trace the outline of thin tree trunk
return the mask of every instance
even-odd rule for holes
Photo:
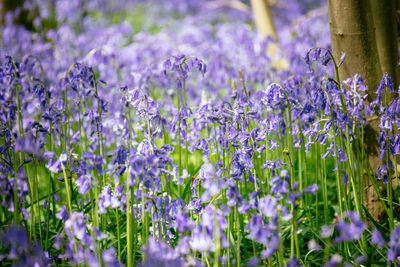
[[[271,61],[271,65],[275,68],[279,70],[287,70],[289,67],[289,62],[284,58],[283,54],[284,54],[280,47],[279,47],[277,34],[270,9],[269,1],[265,0],[251,0],[251,4],[254,16],[255,23],[258,31],[263,37],[271,37],[274,41],[269,43],[266,50],[266,54],[270,57]]]
[[[389,76],[391,76],[393,81],[395,85],[399,86],[398,47],[398,43],[397,39],[398,33],[396,17],[397,0],[381,0],[377,1],[371,1],[371,5],[372,9],[374,24],[376,28],[375,33],[377,48],[379,56],[379,60],[381,68],[383,73],[387,72]]]
[[[270,36],[275,40],[277,39],[277,35],[276,31],[270,10],[269,3],[265,0],[251,0],[251,4],[257,29],[264,37],[266,37]]]
[[[375,96],[375,92],[382,76],[376,43],[371,6],[369,0],[328,0],[329,18],[332,48],[335,59],[339,59],[342,52],[346,53],[346,57],[344,62],[339,71],[341,81],[358,73],[363,77],[369,87],[368,96],[368,101],[374,100]],[[374,120],[364,129],[365,143],[365,150],[370,163],[375,173],[382,162],[378,157],[378,138],[379,130],[378,126],[379,120]],[[373,189],[367,174],[364,175],[364,196],[363,203],[374,218],[379,218],[383,213],[383,208],[378,199],[377,195]],[[377,177],[374,172],[373,178]]]

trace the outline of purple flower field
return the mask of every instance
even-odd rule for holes
[[[357,73],[350,77],[339,77],[352,55],[344,52],[336,58],[331,43],[328,4],[322,0],[277,0],[268,1],[277,37],[263,35],[255,23],[254,1],[224,0],[48,0],[12,1],[0,1],[2,20],[0,27],[0,266],[334,266],[400,266],[400,188],[399,184],[400,126],[400,91],[398,81],[384,71],[376,77],[378,86],[374,89]]]

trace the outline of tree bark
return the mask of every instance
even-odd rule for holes
[[[376,28],[375,34],[377,47],[379,58],[380,65],[383,73],[387,73],[392,79],[397,88],[399,84],[399,70],[398,63],[399,59],[398,54],[398,40],[397,42],[398,31],[396,17],[397,4],[398,0],[380,0],[378,1],[371,1],[371,5],[372,9],[374,24]]]
[[[366,81],[369,87],[371,92],[375,91],[379,84],[382,74],[379,64],[375,35],[375,28],[373,22],[370,2],[367,0],[328,0],[329,18],[331,41],[332,48],[335,59],[339,59],[342,52],[346,53],[346,58],[343,64],[340,68],[340,75],[343,80],[357,73],[361,74]],[[376,94],[370,94],[371,101]]]
[[[335,59],[338,60],[342,52],[346,53],[346,57],[342,65],[339,70],[341,81],[353,76],[357,73],[362,75],[368,86],[368,101],[373,101],[376,97],[375,92],[382,77],[382,72],[379,63],[379,58],[376,44],[375,31],[372,14],[370,0],[328,0],[329,19],[332,50]],[[379,121],[374,119],[364,130],[366,155],[375,173],[382,164],[382,160],[378,158],[379,149],[378,145],[379,129],[378,127]],[[363,203],[374,218],[379,219],[382,215],[384,210],[372,185],[367,174],[364,174],[364,181]],[[374,173],[373,178],[377,177]]]
[[[277,35],[276,31],[270,10],[269,3],[265,0],[251,0],[251,4],[257,29],[264,37],[266,37],[270,36],[275,40],[277,39]]]

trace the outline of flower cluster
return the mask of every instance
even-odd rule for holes
[[[34,0],[5,15],[0,44],[0,228],[1,235],[0,261],[6,265],[14,265],[165,266],[249,265],[328,266],[387,263],[399,264],[399,227],[396,223],[397,196],[391,178],[397,171],[396,157],[400,152],[400,119],[398,93],[390,77],[386,73],[376,92],[376,99],[369,104],[371,91],[359,74],[339,82],[334,74],[346,61],[345,54],[339,59],[333,58],[329,46],[329,34],[326,8],[307,14],[307,7],[321,6],[313,0],[284,0],[271,7],[286,16],[274,16],[280,37],[275,42],[261,37],[249,26],[252,18],[248,1],[221,1],[133,0],[129,1],[81,0],[64,1]],[[371,216],[362,209],[363,180],[370,170],[363,145],[370,140],[365,131],[367,125],[372,126],[379,120],[377,143],[382,166],[377,171],[373,186],[379,189],[381,181],[388,184],[386,192],[378,192],[388,217],[384,222],[374,222],[374,229],[370,230],[366,221]],[[16,24],[17,18],[25,12],[34,18],[29,28]],[[288,23],[286,17],[297,16],[295,23]],[[280,47],[274,55],[270,51],[275,45]]]

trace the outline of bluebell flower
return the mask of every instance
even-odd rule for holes
[[[122,146],[119,146],[117,150],[116,149],[115,162],[120,165],[121,165],[125,164],[127,157],[127,153],[126,149]]]
[[[88,193],[92,186],[92,182],[93,178],[89,175],[81,175],[76,181],[75,179],[75,184],[78,188],[78,192],[82,195],[86,195]]]
[[[296,257],[292,257],[287,264],[286,267],[299,267],[303,266]]]
[[[304,193],[316,195],[314,194],[316,193],[318,189],[318,185],[316,184],[314,184],[310,186],[304,190]]]
[[[277,142],[273,140],[269,140],[270,144],[269,150],[274,151],[275,151],[276,148],[279,147],[278,143]]]
[[[332,59],[328,50],[329,49],[318,47],[314,48],[311,48],[307,53],[305,57],[305,61],[309,66],[314,61],[319,61],[322,65],[327,66],[328,64]]]
[[[339,67],[342,65],[345,59],[346,55],[344,52],[342,52],[338,66]]]
[[[344,185],[347,186],[348,186],[348,175],[345,173],[343,173],[342,180]]]
[[[246,266],[249,267],[254,267],[259,266],[260,262],[260,259],[257,257],[254,257],[250,258],[247,262]]]
[[[15,146],[15,150],[16,152],[20,152],[35,156],[36,157],[41,158],[42,154],[41,149],[44,145],[37,141],[35,141],[33,137],[29,135],[25,135],[24,137],[21,137],[16,140]]]
[[[235,179],[240,181],[242,179],[242,175],[244,171],[248,171],[252,169],[253,167],[253,163],[250,155],[247,150],[241,149],[237,149],[239,150],[236,150],[232,158],[231,165],[232,163],[232,175]]]
[[[60,211],[56,214],[56,218],[61,220],[65,221],[67,220],[69,216],[67,210],[65,206],[62,206]]]
[[[3,253],[8,253],[0,256],[1,262],[5,264],[7,262],[5,259],[12,261],[14,266],[52,266],[54,263],[52,258],[47,252],[43,252],[39,244],[34,243],[29,240],[27,235],[24,229],[15,225],[11,225],[2,232],[0,236],[3,249]]]
[[[316,239],[312,239],[308,242],[307,246],[308,248],[308,250],[321,251],[321,246],[314,240]]]
[[[387,88],[389,89],[389,93],[394,93],[394,88],[393,84],[392,79],[387,73],[384,73],[380,83],[376,92],[377,95],[380,95],[385,92],[383,91]]]
[[[120,202],[117,197],[112,194],[110,185],[106,185],[102,190],[101,194],[99,196],[98,209],[98,213],[101,214],[105,214],[106,212],[106,208],[110,207],[114,209],[120,207]]]
[[[400,226],[397,226],[392,232],[390,236],[390,240],[388,244],[389,248],[388,252],[387,253],[387,261],[388,265],[389,265],[394,262],[398,262],[399,261],[398,257],[400,256]]]
[[[285,177],[281,177],[277,176],[279,177],[274,177],[274,178],[269,181],[271,182],[269,182],[271,186],[270,193],[274,195],[278,195],[282,197],[284,195],[289,191],[289,186],[288,179]]]
[[[341,256],[337,254],[334,254],[328,262],[324,264],[324,267],[337,267],[341,266],[341,264],[342,260],[343,260]]]
[[[339,232],[339,236],[337,236],[334,240],[334,242],[339,243],[345,241],[355,241],[360,239],[367,226],[365,223],[361,221],[359,216],[357,213],[353,212],[345,212],[344,215],[343,219],[339,220],[340,221],[336,224],[335,229]],[[347,218],[350,222],[349,223],[343,220]]]
[[[206,232],[202,231],[201,227],[197,227],[192,231],[192,235],[189,244],[192,250],[202,252],[210,252],[215,250],[215,246],[211,235]]]
[[[58,159],[54,161],[54,159],[52,158],[50,158],[47,165],[45,166],[53,173],[58,173],[62,172],[62,165],[60,164],[65,164],[68,158],[66,154],[67,153],[62,153]]]
[[[118,260],[116,257],[116,252],[114,248],[115,247],[112,247],[108,249],[103,251],[102,254],[102,259],[105,266],[116,267],[121,267],[123,266]]]
[[[359,256],[355,259],[355,263],[357,264],[361,264],[365,262],[367,260],[366,256],[362,255],[360,256]]]
[[[373,244],[377,245],[378,248],[381,249],[386,245],[386,242],[379,231],[376,229],[374,229],[372,233],[371,242]]]
[[[271,257],[279,248],[280,241],[279,240],[279,236],[276,234],[275,234],[271,236],[265,250],[261,251],[261,258],[265,259]]]
[[[332,234],[333,233],[333,229],[329,226],[325,225],[323,225],[320,232],[321,237],[325,238],[329,238]]]
[[[187,266],[183,258],[180,254],[167,244],[161,241],[158,241],[151,237],[148,242],[147,246],[143,247],[143,252],[146,256],[146,260],[138,266],[144,267],[159,266]]]
[[[260,212],[265,216],[268,217],[275,217],[277,213],[277,207],[278,203],[276,199],[273,197],[269,195],[266,195],[268,196],[259,199],[259,204],[258,202]]]
[[[4,232],[1,235],[2,244],[3,246],[7,246],[11,245],[21,251],[27,251],[29,248],[29,241],[27,236],[24,230],[21,228],[14,226],[9,228]]]
[[[192,220],[188,215],[187,213],[178,213],[175,219],[175,224],[178,231],[181,232],[191,231],[195,226]]]

